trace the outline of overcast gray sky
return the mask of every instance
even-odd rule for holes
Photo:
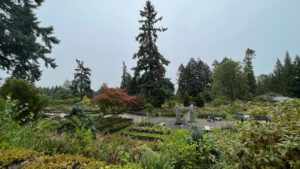
[[[210,65],[214,59],[220,60],[225,56],[230,57],[235,60],[242,61],[246,48],[256,49],[256,58],[254,62],[254,68],[255,74],[270,73],[273,69],[277,58],[283,60],[286,50],[293,57],[300,52],[300,14],[299,10],[300,0],[152,0],[159,16],[163,16],[163,21],[157,25],[167,27],[168,31],[160,34],[157,44],[162,55],[171,61],[166,74],[175,84],[177,69],[181,63],[186,64],[191,57],[199,58]],[[122,70],[122,61],[126,62],[128,68],[132,68],[137,62],[131,58],[138,49],[138,43],[134,40],[139,32],[138,18],[140,20],[139,10],[143,9],[145,1],[143,0],[47,0],[36,12],[42,25],[52,25],[55,29],[55,35],[61,40],[60,44],[54,47],[51,56],[55,58],[59,67],[55,69],[43,69],[43,76],[36,86],[46,86],[61,85],[65,79],[72,80],[77,58],[84,61],[86,66],[92,68],[92,87],[95,91],[105,82],[111,87],[116,87],[120,85]]]

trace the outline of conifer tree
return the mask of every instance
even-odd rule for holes
[[[158,37],[157,32],[163,32],[167,30],[167,28],[161,28],[155,27],[156,23],[162,20],[162,17],[157,17],[157,13],[154,8],[151,2],[147,0],[144,9],[139,12],[142,18],[139,22],[141,23],[140,32],[136,39],[140,45],[138,52],[134,54],[133,59],[138,59],[137,66],[133,68],[135,75],[134,80],[136,81],[139,91],[145,98],[149,102],[156,107],[160,107],[164,103],[164,99],[170,97],[174,91],[174,87],[170,80],[170,79],[165,78],[165,68],[170,62],[162,56],[158,50],[156,43]]]
[[[127,68],[124,61],[123,62],[123,73],[121,78],[122,78],[121,84],[120,87],[121,89],[125,89],[128,90],[130,81],[131,81],[131,75],[127,72]]]
[[[60,40],[53,36],[53,26],[45,27],[39,26],[39,22],[34,12],[41,4],[44,0],[34,0],[36,1],[28,0],[1,0],[0,5],[0,68],[8,73],[13,77],[17,78],[21,78],[31,82],[39,80],[41,76],[42,72],[40,68],[40,61],[44,61],[46,67],[50,66],[52,68],[56,68],[55,59],[48,57],[47,54],[51,53],[53,43],[54,44],[58,44]]]
[[[93,92],[91,88],[91,82],[90,78],[91,74],[91,69],[84,67],[84,62],[77,59],[76,60],[77,64],[78,64],[74,74],[74,79],[72,82],[72,87],[73,95],[78,96],[79,96],[81,100],[82,100],[85,95],[92,98]]]
[[[294,97],[296,97],[300,98],[300,58],[298,54],[295,58],[295,60],[293,64],[294,64],[294,67],[295,75],[292,87],[292,92]]]
[[[210,89],[212,83],[211,74],[212,74],[210,69],[209,66],[199,59],[199,57],[197,61],[193,58],[192,57],[186,66],[185,68],[182,64],[180,66],[178,70],[178,91],[181,97],[181,99],[186,91],[191,96],[196,97],[198,93],[202,92],[207,89]]]
[[[275,67],[273,72],[271,76],[271,88],[273,92],[281,93],[282,85],[282,79],[283,67],[281,61],[278,59],[277,59]]]
[[[284,62],[283,70],[281,78],[282,89],[281,90],[283,95],[290,96],[292,96],[291,89],[292,91],[292,84],[295,76],[294,72],[294,68],[290,57],[288,52],[286,52],[286,54]]]
[[[255,50],[247,48],[244,60],[244,72],[246,77],[247,83],[249,87],[249,92],[253,95],[255,95],[256,91],[256,81],[253,69],[252,60],[253,59],[254,59],[255,54]]]

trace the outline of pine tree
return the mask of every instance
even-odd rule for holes
[[[256,93],[256,81],[253,69],[252,60],[253,59],[254,59],[255,54],[255,50],[247,48],[244,60],[244,72],[246,77],[247,83],[249,87],[249,92],[253,95],[257,94]]]
[[[131,81],[131,75],[127,72],[127,68],[124,61],[123,62],[123,73],[121,78],[122,78],[121,84],[120,87],[121,89],[125,89],[128,90],[130,81]]]
[[[271,76],[271,88],[273,92],[281,93],[282,87],[282,79],[283,67],[281,61],[278,59],[277,59],[275,67],[273,72]]]
[[[51,53],[53,43],[54,44],[58,44],[60,40],[53,36],[53,27],[40,27],[38,19],[34,12],[41,4],[44,0],[37,0],[33,1],[29,0],[20,0],[16,1],[8,0],[1,0],[0,7],[0,68],[8,73],[13,77],[17,78],[21,78],[31,82],[39,80],[43,71],[40,70],[40,61],[44,61],[46,67],[50,66],[52,68],[56,68],[55,59],[48,57],[47,54]]]
[[[77,59],[76,60],[77,64],[78,64],[74,74],[74,79],[72,82],[72,89],[73,93],[75,96],[79,96],[82,101],[84,95],[90,97],[93,95],[93,92],[91,88],[91,82],[90,78],[91,74],[91,69],[84,67],[84,62]]]
[[[165,73],[166,71],[164,66],[168,66],[169,62],[159,53],[158,48],[155,43],[156,43],[158,37],[157,32],[163,32],[167,30],[166,28],[158,28],[154,26],[157,22],[162,20],[162,17],[157,18],[157,13],[154,8],[151,2],[147,0],[145,5],[144,10],[140,11],[140,14],[143,19],[138,21],[142,24],[139,30],[141,31],[136,38],[140,45],[138,52],[134,54],[133,59],[138,59],[136,68],[134,66],[135,75],[134,79],[135,79],[141,94],[145,97],[146,100],[156,107],[160,107],[164,103],[164,99],[169,97],[173,95],[174,87],[170,80],[170,79],[165,78]],[[137,75],[141,75],[138,79]]]

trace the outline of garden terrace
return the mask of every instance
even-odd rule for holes
[[[132,138],[141,140],[150,141],[162,140],[168,135],[171,133],[171,129],[170,129],[166,127],[160,126],[154,123],[150,122],[141,122],[141,123],[130,126],[119,132],[120,135],[129,136]]]

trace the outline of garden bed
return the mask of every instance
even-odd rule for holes
[[[118,118],[110,117],[102,119],[99,123],[101,123],[96,127],[98,131],[105,134],[112,133],[116,132],[125,128],[132,124],[132,119]]]

